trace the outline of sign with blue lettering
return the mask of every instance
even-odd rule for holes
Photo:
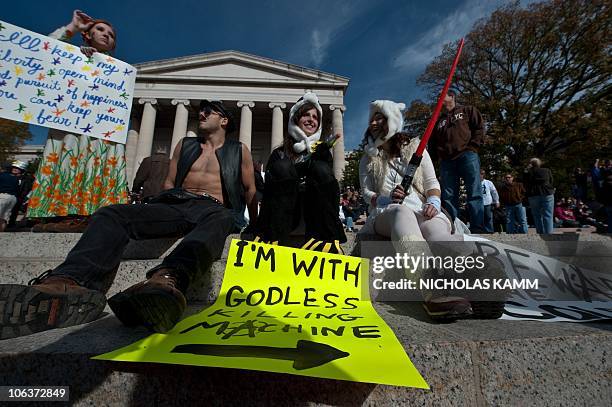
[[[125,144],[137,70],[131,65],[104,54],[96,53],[90,58],[81,53],[79,47],[0,21],[0,117],[41,126],[48,127]]]

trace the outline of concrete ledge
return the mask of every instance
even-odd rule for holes
[[[574,324],[508,321],[460,321],[454,324],[438,325],[423,320],[424,314],[416,304],[380,303],[374,306],[393,329],[414,363],[431,387],[430,391],[381,385],[336,381],[251,371],[144,364],[130,364],[93,361],[89,357],[126,345],[147,335],[144,329],[125,328],[111,315],[87,325],[46,332],[0,342],[0,382],[13,385],[67,385],[71,387],[71,402],[76,405],[172,405],[179,404],[260,405],[423,405],[430,406],[475,405],[515,406],[520,405],[548,406],[553,405],[608,405],[612,391],[612,359],[609,354],[612,347],[612,324]]]

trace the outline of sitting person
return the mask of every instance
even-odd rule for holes
[[[346,224],[346,231],[351,232],[353,231],[354,223],[353,224],[354,218],[354,214],[348,198],[348,193],[343,193],[341,201],[341,208]]]
[[[283,145],[273,150],[266,166],[265,185],[259,218],[254,231],[257,241],[286,244],[289,233],[298,226],[303,215],[305,226],[305,243],[302,248],[327,252],[343,253],[340,244],[347,241],[338,213],[338,204],[340,197],[339,185],[334,176],[332,164],[332,157],[328,148],[319,148],[311,155],[312,147],[320,138],[322,129],[322,110],[317,97],[314,93],[306,93],[290,110],[288,122],[288,136],[284,137]]]
[[[4,232],[9,222],[12,212],[18,201],[20,177],[25,173],[27,166],[24,162],[17,160],[12,163],[9,170],[0,172],[0,232]]]
[[[572,207],[571,209],[572,203],[565,200],[561,200],[563,201],[558,202],[554,210],[555,225],[556,227],[571,228],[575,228],[580,227],[580,223],[576,220]]]
[[[441,211],[440,187],[431,158],[425,149],[421,164],[416,171],[411,188],[407,192],[400,185],[408,167],[408,163],[421,140],[417,138],[410,139],[408,135],[400,132],[403,126],[402,111],[406,105],[387,100],[376,100],[370,104],[369,125],[363,140],[366,154],[361,159],[359,173],[362,193],[366,201],[370,203],[370,214],[360,233],[374,233],[390,238],[398,252],[407,252],[416,251],[420,254],[423,246],[415,242],[422,242],[462,240],[460,236],[451,234],[452,230],[451,220]],[[445,296],[431,297],[425,296],[424,308],[433,319],[453,319],[470,316],[472,312],[471,304],[467,299],[454,296]]]
[[[190,283],[200,274],[206,272],[214,261],[220,258],[226,238],[235,228],[237,214],[241,215],[246,201],[253,222],[257,216],[252,158],[247,147],[237,142],[226,139],[226,134],[234,128],[233,120],[221,102],[201,101],[198,138],[188,137],[179,142],[171,159],[164,191],[150,204],[122,204],[103,207],[94,214],[86,231],[61,265],[31,281],[29,285],[0,285],[0,303],[3,303],[0,327],[1,339],[89,322],[98,318],[104,309],[106,302],[105,294],[119,266],[123,252],[130,239],[185,236],[161,264],[148,271],[147,279],[110,298],[109,305],[119,320],[129,326],[142,325],[156,332],[165,332],[172,328],[181,317],[186,306],[185,292]]]

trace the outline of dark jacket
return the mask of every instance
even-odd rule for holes
[[[603,204],[607,206],[612,206],[612,169],[607,168],[602,171],[603,184],[602,187],[601,199]]]
[[[453,110],[441,115],[434,128],[430,143],[429,153],[443,160],[452,160],[457,158],[466,151],[472,151],[478,153],[480,147],[484,142],[485,135],[484,128],[484,122],[480,113],[475,107],[469,106],[456,106]]]
[[[526,193],[528,197],[539,196],[546,196],[554,194],[553,178],[551,171],[547,168],[532,168],[526,172],[524,180],[525,182]]]
[[[503,182],[501,186],[498,190],[500,202],[505,205],[515,205],[523,202],[525,194],[525,189],[522,183],[514,181],[512,184],[506,183],[508,182]]]
[[[256,194],[258,202],[262,202],[261,201],[263,197],[264,185],[265,185],[262,173],[256,170],[254,172],[255,178]]]
[[[0,193],[8,194],[13,195],[17,197],[19,192],[19,179],[15,176],[8,172],[2,172],[0,175]]]
[[[133,185],[133,191],[138,192],[142,186],[143,188],[142,196],[143,198],[156,195],[164,189],[163,186],[168,173],[170,160],[164,153],[157,153],[143,160],[136,174]]]

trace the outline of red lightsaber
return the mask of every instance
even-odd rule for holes
[[[407,171],[402,180],[401,185],[406,192],[411,185],[415,174],[415,173],[421,162],[424,151],[440,113],[444,99],[450,86],[464,43],[464,39],[462,38],[459,43],[458,49],[451,68],[449,75],[446,80],[444,87],[439,97],[433,114],[423,135],[415,153],[412,156],[408,166]]]

